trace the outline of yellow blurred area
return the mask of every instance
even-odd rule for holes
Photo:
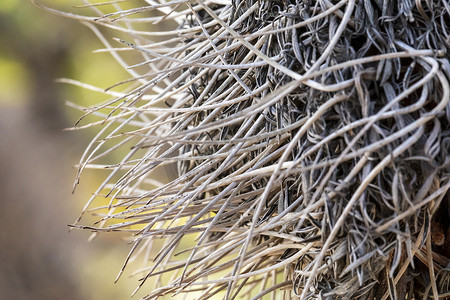
[[[18,5],[19,1],[20,0],[4,0],[0,2],[0,10],[2,13],[6,13],[10,12]]]
[[[0,78],[3,78],[0,82],[0,103],[3,105],[24,105],[24,103],[29,97],[29,84],[29,75],[24,65],[20,61],[11,59],[7,59],[3,57],[0,57]]]

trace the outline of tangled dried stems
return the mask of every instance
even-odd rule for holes
[[[356,0],[295,0],[255,1],[206,0],[143,1],[122,0],[84,6],[96,16],[61,14],[81,20],[98,35],[108,52],[130,73],[132,79],[117,85],[126,87],[123,92],[105,91],[112,100],[86,110],[86,114],[100,116],[100,121],[77,127],[101,125],[100,131],[88,147],[79,164],[79,174],[87,167],[108,169],[110,173],[82,212],[109,209],[94,226],[73,225],[98,232],[119,231],[131,232],[133,245],[124,267],[134,256],[144,255],[147,265],[138,272],[143,276],[139,288],[151,277],[157,277],[146,299],[164,295],[195,292],[198,299],[208,299],[218,293],[228,300],[245,295],[255,300],[270,293],[305,299],[442,299],[450,296],[449,250],[450,121],[450,6],[446,0],[425,1]],[[167,183],[158,182],[162,166],[178,166],[178,175]],[[98,165],[99,160],[123,148],[127,154],[114,165]],[[105,29],[128,36],[113,47],[104,35]],[[177,247],[185,236],[196,241],[190,249]],[[165,241],[156,256],[151,253],[151,246],[157,240]],[[139,62],[128,63],[123,55],[132,52]],[[69,80],[62,80],[95,90],[99,88]],[[184,260],[175,256],[180,251],[187,254]],[[106,14],[101,10],[107,7],[116,12]],[[108,200],[99,197],[106,188]]]

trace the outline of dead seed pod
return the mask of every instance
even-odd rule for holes
[[[69,16],[83,19],[102,39],[106,48],[132,75],[122,92],[109,92],[111,100],[87,111],[100,117],[100,130],[80,162],[80,172],[103,157],[124,148],[123,160],[106,167],[111,172],[84,210],[107,206],[108,212],[93,226],[73,225],[99,232],[118,230],[132,233],[134,243],[128,258],[147,253],[139,287],[156,276],[145,300],[180,293],[195,293],[195,299],[210,299],[214,294],[229,299],[244,296],[258,299],[269,293],[305,299],[442,299],[450,296],[449,250],[450,122],[450,6],[447,1],[319,0],[236,1],[232,0],[132,1],[121,0],[90,5],[95,17]],[[120,49],[102,37],[101,26],[122,36]],[[178,173],[165,183],[160,179],[162,170],[176,164]],[[151,244],[159,240],[164,241],[156,254],[151,251]],[[127,63],[121,54],[134,52],[134,61]],[[184,239],[196,240],[190,247],[179,245]],[[106,188],[108,192],[107,199],[98,197]],[[106,7],[116,12],[106,14],[101,10]],[[171,274],[171,280],[162,277],[166,272]],[[179,252],[186,254],[182,260],[176,256]]]

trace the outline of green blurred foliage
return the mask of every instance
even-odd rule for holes
[[[74,86],[55,82],[57,78],[71,78],[104,88],[128,78],[128,74],[111,57],[108,53],[91,53],[97,49],[103,47],[96,36],[80,22],[52,14],[36,7],[28,0],[0,0],[0,111],[6,112],[10,110],[30,112],[38,118],[28,120],[29,126],[35,127],[36,122],[54,124],[55,128],[52,133],[60,135],[63,128],[73,126],[75,122],[83,113],[65,105],[66,100],[86,107],[105,100],[107,96]],[[127,274],[114,286],[114,278],[119,271],[130,247],[116,235],[105,235],[88,245],[87,240],[91,233],[78,231],[71,234],[71,238],[76,239],[82,245],[83,251],[72,253],[54,253],[57,249],[51,245],[45,244],[33,246],[43,248],[42,253],[64,256],[78,267],[69,274],[75,283],[69,287],[77,286],[80,290],[73,291],[73,295],[84,295],[79,299],[127,299],[136,286],[136,278],[128,278]],[[70,224],[79,213],[90,194],[99,184],[100,179],[87,171],[74,198],[60,199],[71,213],[61,217],[61,211],[48,212],[58,218],[64,218],[58,224]],[[89,129],[77,133],[76,138],[80,143],[75,146],[77,153],[64,162],[68,168],[76,163],[80,156],[84,147],[97,129]],[[44,5],[67,11],[85,13],[87,8],[75,8],[83,2],[72,0],[63,1],[53,0],[43,0]],[[38,274],[26,273],[28,269],[21,275],[39,280],[39,270],[34,270]],[[68,143],[57,147],[70,151],[74,146]],[[25,174],[37,174],[31,165],[29,170],[19,170]],[[15,249],[11,245],[10,252],[27,253],[27,249]],[[55,170],[50,165],[48,170],[39,170],[39,176]],[[69,182],[75,180],[75,172],[63,180]],[[11,269],[19,272],[22,267],[14,264]],[[15,124],[11,123],[11,136],[18,136],[13,133]],[[36,191],[35,201],[40,201],[39,196],[40,191]],[[17,203],[23,199],[11,199],[10,203]],[[19,224],[21,218],[27,216],[17,216]],[[23,299],[18,296],[11,296],[15,299]],[[47,228],[37,229],[45,232]],[[17,153],[18,160],[22,153]],[[61,264],[61,269],[68,267]],[[0,298],[4,295],[0,290]],[[68,232],[63,226],[62,231]],[[41,217],[48,218],[48,214]],[[7,259],[8,254],[3,253]]]
[[[128,74],[114,61],[108,53],[94,53],[92,51],[104,47],[90,30],[82,25],[78,21],[54,15],[33,6],[31,2],[20,0],[1,0],[0,5],[0,23],[3,29],[0,33],[0,38],[4,41],[0,46],[0,75],[1,81],[0,100],[2,104],[21,105],[30,93],[31,76],[28,64],[33,56],[64,51],[64,60],[58,63],[58,76],[71,78],[97,86],[101,88],[106,88],[122,80],[128,78]],[[107,96],[82,89],[78,87],[64,86],[63,90],[66,100],[85,106],[90,106],[105,100]],[[50,7],[54,7],[69,12],[82,14],[86,13],[86,8],[76,8],[83,2],[73,0],[64,2],[56,0],[48,0],[43,3]],[[79,112],[68,112],[74,116],[78,116]]]
[[[19,60],[11,58],[0,56],[0,78],[3,78],[0,82],[0,104],[7,105],[23,105],[25,101],[29,98],[29,92],[30,80],[29,75],[25,66]]]

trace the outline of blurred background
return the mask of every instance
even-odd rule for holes
[[[85,172],[74,196],[71,192],[76,173],[74,166],[96,130],[63,131],[64,128],[73,126],[82,113],[66,106],[66,100],[86,106],[102,101],[104,96],[76,87],[54,82],[58,78],[71,78],[104,88],[129,77],[107,53],[91,53],[102,46],[96,36],[87,28],[77,21],[51,14],[36,7],[28,0],[0,0],[0,7],[0,239],[0,299],[128,299],[136,286],[138,280],[124,275],[117,284],[113,283],[130,248],[125,242],[113,234],[101,235],[88,244],[89,232],[78,230],[69,231],[68,225],[75,221],[86,201],[102,179],[94,172]],[[69,0],[65,1],[48,0],[40,2],[65,10],[76,10],[81,1]],[[82,223],[89,225],[89,218]]]

